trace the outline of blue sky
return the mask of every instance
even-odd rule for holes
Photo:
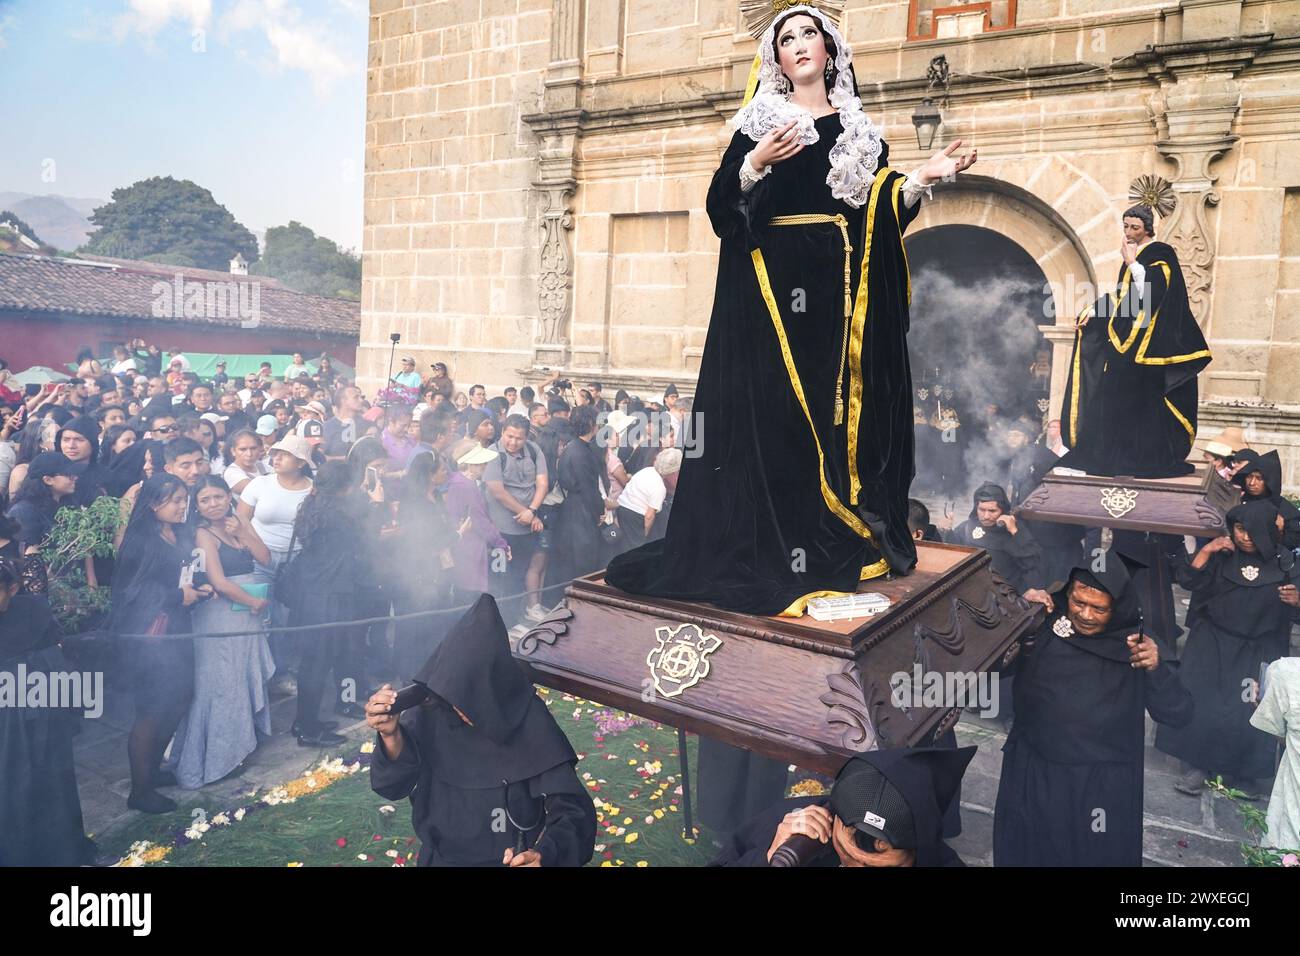
[[[360,250],[368,0],[0,0],[0,190],[109,199],[112,190],[157,174],[192,180],[210,191],[239,221],[256,232],[295,219],[344,246]]]

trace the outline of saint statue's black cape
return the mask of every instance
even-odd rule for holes
[[[416,678],[435,694],[432,701],[404,712],[398,720],[405,746],[397,760],[389,760],[378,738],[371,766],[371,789],[389,799],[411,798],[413,825],[422,842],[420,866],[499,866],[507,849],[537,849],[543,866],[581,866],[592,857],[597,819],[591,797],[575,773],[576,754],[510,652],[506,630],[493,598],[485,593],[457,623]],[[453,711],[453,705],[473,722],[470,727]]]
[[[0,707],[0,867],[29,866],[77,866],[86,862],[87,848],[74,766],[72,740],[79,717],[77,712],[50,707]],[[69,672],[72,668],[58,646],[59,630],[45,600],[19,593],[0,616],[0,670],[16,677],[22,664],[28,674]]]
[[[1191,473],[1193,467],[1187,462],[1197,425],[1197,376],[1212,360],[1206,341],[1189,308],[1184,278],[1174,249],[1154,239],[1139,249],[1136,260],[1144,266],[1149,295],[1140,301],[1127,264],[1121,264],[1116,294],[1099,299],[1088,325],[1078,328],[1060,416],[1063,442],[1071,449],[1058,464],[1093,474],[1161,478]]]
[[[1278,513],[1269,501],[1256,501],[1236,506],[1226,515],[1229,529],[1237,520],[1245,524],[1254,542],[1264,542],[1255,555],[1237,551],[1215,553],[1203,569],[1193,569],[1187,559],[1175,568],[1177,582],[1192,593],[1193,624],[1182,654],[1179,677],[1197,702],[1191,723],[1182,728],[1159,727],[1154,744],[1161,751],[1180,758],[1211,777],[1220,774],[1248,781],[1273,776],[1275,739],[1249,723],[1256,704],[1247,690],[1250,681],[1259,681],[1267,664],[1288,654],[1292,623],[1296,620],[1296,610],[1280,601],[1277,588],[1296,581],[1294,571],[1283,571],[1278,562],[1279,551],[1269,538],[1270,528]]]
[[[864,752],[853,758],[871,763],[902,793],[912,814],[917,841],[915,867],[961,867],[966,865],[944,840],[947,831],[946,822],[959,798],[961,777],[976,748],[969,747],[939,754],[933,751],[947,748],[901,748]],[[787,799],[772,804],[727,837],[720,855],[709,865],[716,866],[768,866],[767,853],[783,818],[793,810],[813,805],[831,807],[830,794]],[[824,851],[807,865],[814,867],[837,867],[841,864],[833,846],[828,842]]]
[[[774,167],[747,195],[740,190],[739,168],[755,142],[737,131],[712,180],[706,210],[722,242],[713,309],[699,373],[692,425],[701,454],[683,462],[666,536],[612,559],[605,580],[633,594],[705,602],[736,611],[772,615],[819,591],[855,592],[860,580],[887,572],[908,573],[917,559],[906,521],[913,468],[912,390],[906,342],[910,288],[902,233],[920,207],[907,208],[901,192],[905,175],[889,169],[884,149],[868,202],[857,209],[833,197],[826,183],[830,150],[843,129],[837,113],[815,120],[820,141]],[[847,289],[854,322],[846,339],[846,260],[843,234],[837,222],[773,225],[774,216],[843,216],[850,246]],[[835,394],[843,354],[843,422],[835,425]],[[869,250],[867,281],[860,282],[864,255]]]
[[[1108,629],[1095,636],[1058,636],[1052,628],[1063,618],[1070,584],[1053,595],[1055,610],[1014,662],[1014,722],[1003,749],[1003,760],[995,811],[993,842],[995,866],[1141,866],[1142,856],[1145,711],[1159,724],[1184,725],[1191,719],[1193,699],[1180,683],[1167,649],[1162,647],[1159,666],[1152,672],[1131,667],[1126,637],[1139,629],[1141,618],[1136,594],[1121,561],[1113,560],[1106,572],[1094,575],[1088,586],[1098,583],[1113,597],[1114,609]]]

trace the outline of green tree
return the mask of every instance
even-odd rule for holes
[[[78,252],[227,271],[231,260],[238,253],[251,263],[259,257],[256,237],[213,198],[211,192],[188,180],[177,180],[171,177],[153,177],[113,191],[111,202],[94,210],[90,220],[97,228]]]
[[[355,301],[359,301],[361,284],[361,263],[359,257],[346,250],[341,250],[337,244],[296,221],[292,221],[287,226],[268,228],[265,238],[265,255],[249,271],[253,274],[269,276],[298,291]]]

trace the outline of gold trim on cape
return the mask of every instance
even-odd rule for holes
[[[817,590],[804,595],[798,598],[776,616],[781,617],[801,617],[806,611],[806,606],[810,600],[820,597],[828,597],[851,596],[854,592],[848,592],[829,590]],[[890,569],[886,559],[882,558],[871,565],[862,566],[859,581],[872,579],[888,573]]]
[[[860,424],[862,400],[862,387],[861,358],[868,297],[869,262],[874,234],[874,220],[881,185],[890,172],[889,166],[878,171],[871,187],[864,230],[864,245],[858,292],[854,308],[852,330],[850,335],[849,358],[850,385],[847,424],[849,495],[850,505],[858,502],[861,486],[857,463],[857,437]]]
[[[829,510],[859,536],[875,545],[874,536],[868,527],[838,499],[826,479],[825,470],[825,454],[815,427],[800,377],[794,363],[789,344],[771,286],[761,248],[755,248],[751,254],[760,291],[769,311],[792,388],[812,432],[819,462],[819,479],[821,495]]]
[[[1195,437],[1195,430],[1187,419],[1167,397],[1164,400],[1166,405],[1174,416],[1187,432],[1190,439],[1194,441]]]

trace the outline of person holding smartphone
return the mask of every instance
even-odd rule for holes
[[[229,637],[195,641],[194,697],[177,732],[169,765],[182,789],[197,789],[232,774],[257,747],[259,736],[268,737],[272,734],[268,684],[276,668],[264,630],[270,603],[268,596],[270,580],[256,568],[270,563],[269,551],[248,522],[232,513],[232,495],[224,480],[214,475],[200,478],[192,493],[191,508],[197,514],[196,553],[201,556],[202,570],[196,574],[216,592],[216,598],[198,604],[192,612],[192,625],[198,633],[245,632]]]
[[[398,692],[386,684],[369,699],[365,708],[367,723],[378,734],[370,770],[372,790],[389,800],[411,798],[414,829],[422,841],[419,866],[493,866],[526,867],[583,866],[593,854],[597,818],[592,798],[575,772],[577,757],[568,740],[511,654],[505,626],[494,600],[484,594],[456,624],[416,677],[429,693],[415,695],[424,702],[398,715]]]
[[[135,718],[128,739],[131,786],[128,807],[152,814],[172,812],[177,804],[157,792],[157,787],[175,785],[174,776],[159,769],[163,754],[190,702],[194,686],[194,652],[192,641],[184,637],[191,632],[191,608],[215,594],[210,584],[193,586],[193,534],[186,522],[190,491],[179,477],[159,472],[141,485],[117,558],[108,631],[117,636],[119,659],[124,661],[134,700]]]

